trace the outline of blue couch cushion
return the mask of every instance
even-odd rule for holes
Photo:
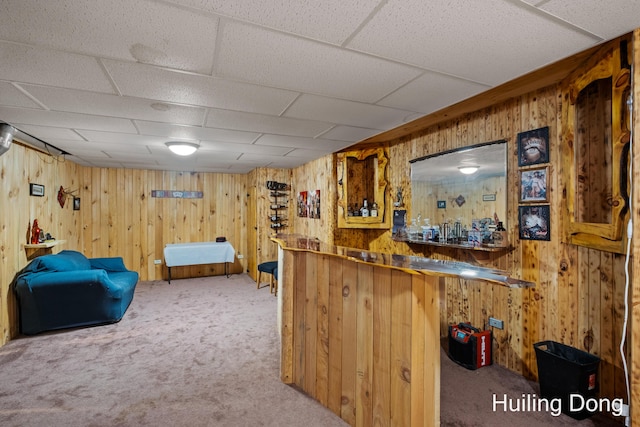
[[[47,255],[36,258],[33,262],[34,263],[35,271],[41,271],[43,270],[60,272],[64,271],[87,270],[91,270],[91,265],[87,257],[80,252],[68,250],[64,250],[55,255]]]

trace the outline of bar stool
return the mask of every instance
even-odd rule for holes
[[[261,275],[263,272],[271,275],[270,282],[270,292],[274,292],[274,278],[277,273],[278,261],[268,261],[270,262],[265,262],[258,265],[258,272],[257,289],[260,289]]]

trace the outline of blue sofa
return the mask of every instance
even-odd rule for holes
[[[17,297],[20,315],[20,329],[23,334],[30,335],[49,330],[119,322],[132,301],[139,276],[137,272],[127,270],[121,257],[88,259],[80,252],[65,250],[57,254],[47,255],[36,258],[17,274],[13,284]]]

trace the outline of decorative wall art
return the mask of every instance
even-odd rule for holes
[[[320,219],[320,208],[321,204],[320,197],[320,190],[315,190],[313,191],[305,191],[298,193],[297,202],[297,209],[299,217],[306,217],[316,219]]]
[[[151,197],[158,198],[181,198],[188,199],[203,198],[203,191],[184,191],[162,190],[151,190]]]
[[[549,202],[547,190],[549,170],[547,166],[542,168],[538,168],[523,170],[520,171],[520,203],[537,202]]]
[[[518,166],[525,166],[545,163],[549,162],[549,127],[545,127],[524,132],[518,133]]]
[[[38,184],[30,183],[30,195],[33,196],[43,197],[45,192],[45,186],[43,185]]]
[[[530,206],[519,206],[519,237],[523,240],[537,240],[550,241],[550,209],[549,205],[532,205]]]

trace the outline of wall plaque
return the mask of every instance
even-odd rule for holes
[[[186,191],[164,190],[151,190],[151,196],[157,198],[181,198],[188,199],[203,198],[203,191]]]

